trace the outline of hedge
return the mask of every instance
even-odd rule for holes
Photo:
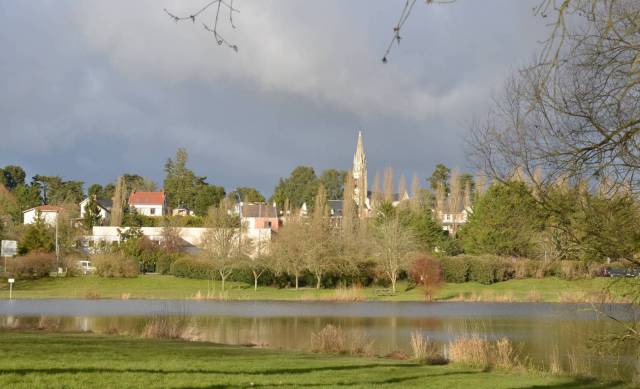
[[[170,274],[178,277],[200,279],[209,279],[215,270],[211,263],[195,258],[181,258],[174,261],[170,266]]]

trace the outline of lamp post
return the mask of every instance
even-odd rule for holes
[[[58,232],[58,228],[59,220],[58,222],[59,217],[59,213],[57,211],[55,214],[55,244],[56,264],[57,264],[56,275],[60,275],[60,268],[59,249]]]

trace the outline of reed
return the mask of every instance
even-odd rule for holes
[[[419,331],[413,331],[411,334],[411,341],[410,341],[413,357],[416,360],[431,365],[437,365],[446,364],[447,362],[440,347],[435,342],[431,341],[428,337],[424,337]]]
[[[345,353],[345,338],[343,330],[339,327],[328,324],[318,332],[311,334],[311,349],[313,352],[328,353]]]
[[[524,367],[520,354],[509,339],[504,337],[494,343],[490,342],[487,338],[482,336],[477,332],[473,332],[458,337],[454,340],[448,343],[446,350],[446,355],[450,361],[461,364],[477,368],[487,369],[494,368],[502,370],[510,370],[523,369]]]
[[[477,333],[472,333],[474,334],[461,336],[450,342],[447,347],[447,356],[450,361],[468,366],[485,369],[491,367],[491,347],[489,341],[481,336]]]
[[[364,334],[355,335],[350,337],[345,334],[341,327],[337,327],[331,324],[326,324],[319,332],[311,334],[311,351],[318,353],[345,354],[356,356],[363,356],[370,357],[374,355],[374,340]]]

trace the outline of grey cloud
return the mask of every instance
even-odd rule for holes
[[[198,25],[172,23],[162,11],[164,7],[180,12],[198,7],[200,1],[124,1],[0,2],[0,129],[2,136],[0,163],[22,163],[35,173],[62,175],[91,182],[108,182],[124,171],[139,173],[161,182],[163,162],[181,145],[189,149],[194,171],[228,187],[250,184],[269,194],[277,180],[299,164],[346,169],[350,164],[357,128],[365,129],[365,145],[373,170],[389,165],[410,175],[414,170],[424,178],[438,161],[463,168],[466,164],[462,144],[465,126],[472,116],[484,111],[493,89],[498,88],[509,71],[530,59],[545,31],[544,22],[531,16],[532,1],[462,1],[446,6],[418,6],[405,28],[403,44],[393,50],[390,63],[382,66],[380,59],[402,2],[374,1],[235,1],[241,12],[236,18],[237,29],[224,33],[241,47],[239,53],[219,47]]]

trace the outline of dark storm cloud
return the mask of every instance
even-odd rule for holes
[[[510,71],[530,60],[544,34],[544,23],[530,14],[535,1],[460,1],[451,5],[417,6],[404,32],[403,45],[393,50],[389,65],[379,61],[402,2],[374,1],[335,1],[313,2],[285,1],[235,2],[242,12],[236,17],[237,29],[224,34],[240,46],[239,54],[220,47],[196,25],[171,23],[161,10],[166,7],[179,12],[195,8],[202,2],[152,1],[128,1],[0,2],[0,156],[0,165],[16,163],[27,168],[29,174],[57,174],[91,183],[107,183],[123,172],[139,173],[161,183],[163,163],[179,147],[187,147],[195,172],[229,188],[239,185],[255,186],[268,195],[279,178],[301,163],[318,169],[350,167],[357,129],[363,129],[370,173],[389,165],[404,173],[426,177],[438,161],[465,169],[463,142],[467,122],[486,109],[488,100]]]

